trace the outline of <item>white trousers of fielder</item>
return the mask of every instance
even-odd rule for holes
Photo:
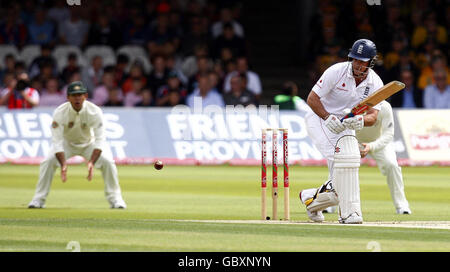
[[[118,176],[118,172],[110,150],[106,148],[103,148],[102,152],[95,164],[94,167],[101,170],[104,183],[105,196],[108,202],[112,205],[118,201],[123,201]],[[54,149],[51,147],[49,154],[46,158],[40,165],[39,179],[37,184],[35,194],[32,201],[36,201],[40,203],[44,204],[49,193],[56,169],[61,166],[60,165],[55,155]],[[63,146],[66,160],[74,156],[78,155],[83,157],[87,160],[89,160],[92,154],[94,148],[92,144],[84,148],[80,148],[74,147],[65,142]],[[70,168],[68,172],[70,174]]]
[[[404,191],[404,186],[401,169],[397,161],[394,145],[391,141],[390,143],[383,148],[377,151],[370,151],[369,155],[375,160],[380,171],[387,179],[387,183],[390,190],[392,200],[396,209],[402,209],[409,208],[409,204],[406,198]]]

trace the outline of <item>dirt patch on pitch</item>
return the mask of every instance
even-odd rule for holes
[[[333,225],[352,226],[357,227],[361,226],[366,227],[389,227],[410,228],[433,229],[443,229],[450,230],[450,221],[393,221],[365,222],[362,224],[340,224],[336,221],[326,221],[321,223],[317,223],[302,221],[275,221],[269,220],[265,221],[259,220],[169,220],[172,221],[186,222],[213,223],[221,223],[244,224],[282,224],[305,225]]]

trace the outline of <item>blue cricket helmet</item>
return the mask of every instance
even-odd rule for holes
[[[377,53],[376,46],[371,40],[365,39],[360,39],[356,41],[355,41],[348,55],[348,57],[352,58],[353,59],[357,59],[363,61],[369,61],[376,57]]]

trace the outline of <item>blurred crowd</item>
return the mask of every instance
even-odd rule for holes
[[[178,0],[127,0],[81,1],[81,5],[69,6],[65,0],[27,0],[22,1],[3,1],[0,10],[0,104],[12,108],[29,108],[37,106],[57,106],[66,100],[66,90],[68,83],[81,80],[89,89],[89,100],[100,106],[122,106],[129,107],[174,106],[180,104],[193,105],[196,97],[202,97],[203,105],[258,105],[262,90],[259,75],[250,70],[247,55],[247,44],[244,29],[241,23],[242,3],[238,1]]]
[[[193,106],[196,97],[202,97],[203,105],[259,105],[263,91],[258,73],[250,69],[246,32],[242,24],[243,4],[241,0],[118,0],[82,1],[80,6],[69,6],[66,0],[25,0],[21,1],[1,1],[0,12],[0,105],[12,108],[26,108],[38,106],[56,106],[66,100],[65,88],[71,82],[80,80],[88,86],[90,100],[100,106],[171,106],[182,104]],[[390,101],[394,107],[415,108],[450,108],[449,34],[450,10],[449,0],[412,1],[383,0],[380,5],[370,5],[364,0],[322,0],[316,2],[318,8],[312,16],[307,63],[312,64],[306,69],[310,82],[301,84],[312,86],[325,69],[335,63],[347,60],[348,51],[354,41],[361,38],[369,38],[377,44],[378,57],[375,69],[385,83],[396,79],[406,83],[406,89],[392,97]],[[300,98],[297,83],[287,80],[273,102],[282,108],[295,109]]]
[[[382,0],[380,5],[370,5],[365,1],[342,1],[320,0],[318,4],[317,13],[313,16],[311,33],[314,33],[309,46],[311,68],[309,70],[310,87],[317,80],[326,68],[335,63],[347,60],[348,51],[354,41],[361,38],[368,38],[376,43],[378,54],[378,60],[375,69],[385,83],[395,80],[403,81],[406,85],[406,89],[390,98],[390,102],[394,107],[413,108],[450,108],[450,72],[448,67],[449,57],[449,49],[448,45],[450,21],[450,6],[448,0],[433,0],[429,1],[419,0],[408,1],[394,0]]]

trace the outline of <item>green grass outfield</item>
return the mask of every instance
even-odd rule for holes
[[[97,169],[91,183],[86,180],[87,171],[84,165],[69,166],[67,184],[61,182],[57,171],[45,209],[26,209],[33,195],[39,170],[36,166],[0,165],[0,251],[69,251],[66,247],[70,241],[78,241],[81,251],[259,251],[267,252],[278,251],[369,251],[368,246],[375,242],[381,251],[450,251],[450,229],[408,228],[392,224],[387,226],[370,226],[367,222],[385,222],[422,221],[428,224],[442,220],[449,228],[450,216],[450,167],[403,167],[405,189],[413,215],[396,215],[385,179],[376,167],[362,167],[360,171],[362,208],[366,224],[354,226],[336,224],[337,214],[325,214],[326,221],[334,224],[309,224],[305,211],[298,198],[298,192],[302,189],[316,187],[322,183],[327,175],[326,167],[310,167],[290,166],[291,195],[291,218],[294,223],[286,224],[260,221],[260,167],[220,166],[165,166],[163,170],[157,171],[151,166],[118,166],[119,174],[124,198],[129,206],[127,210],[111,210],[104,197],[101,173]],[[283,214],[283,190],[280,186],[279,215]],[[272,202],[268,193],[268,203]]]

